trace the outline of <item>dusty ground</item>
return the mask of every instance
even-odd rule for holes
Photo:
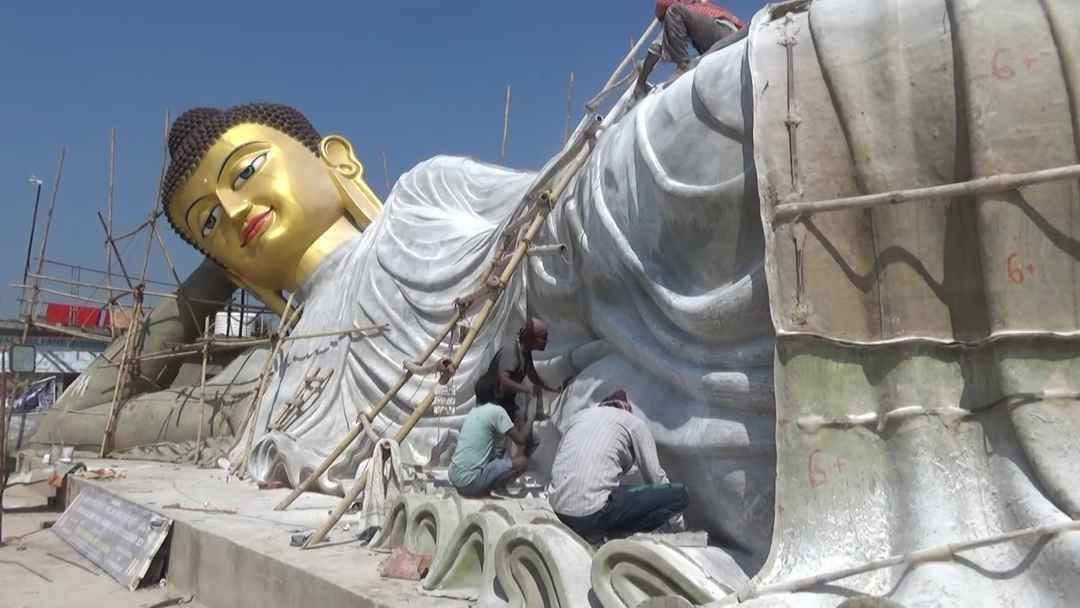
[[[179,593],[167,586],[129,592],[81,556],[50,531],[41,529],[42,523],[56,521],[60,513],[47,507],[45,498],[38,493],[25,487],[14,487],[5,492],[4,503],[8,510],[3,519],[4,546],[0,547],[0,608],[70,608],[74,606],[99,606],[111,608],[146,608],[165,600],[180,597]],[[184,608],[205,608],[196,602],[184,604]]]

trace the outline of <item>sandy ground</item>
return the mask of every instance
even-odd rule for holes
[[[45,498],[32,489],[21,486],[8,489],[3,499],[7,510],[3,519],[4,546],[0,547],[0,608],[70,608],[74,606],[88,606],[114,608],[147,608],[165,600],[181,597],[180,593],[166,585],[130,592],[82,557],[53,533],[40,527],[43,523],[55,521],[61,514],[47,507]],[[181,605],[185,608],[205,608],[196,601]]]

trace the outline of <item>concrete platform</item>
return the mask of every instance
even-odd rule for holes
[[[331,535],[329,543],[307,552],[289,545],[291,534],[317,527],[337,501],[334,497],[306,494],[285,513],[272,510],[289,490],[261,490],[249,483],[226,479],[225,472],[178,465],[129,461],[86,461],[88,468],[111,467],[123,471],[125,478],[103,481],[69,477],[69,499],[73,499],[88,483],[174,519],[167,578],[169,587],[194,595],[197,601],[209,608],[269,608],[316,605],[322,608],[467,606],[468,602],[422,595],[419,582],[382,579],[377,572],[386,555],[373,553],[355,541],[356,527],[344,531],[342,523]]]

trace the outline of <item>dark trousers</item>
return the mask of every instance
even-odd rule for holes
[[[624,537],[639,532],[647,532],[657,529],[688,506],[688,494],[683,483],[626,486],[620,487],[613,491],[604,507],[594,514],[578,517],[556,514],[563,523],[587,540],[594,542],[601,537],[608,538]]]
[[[663,40],[661,57],[676,64],[680,68],[685,69],[689,64],[688,46],[692,43],[699,54],[705,54],[717,41],[736,31],[732,28],[713,19],[690,9],[684,5],[676,4],[667,9],[663,22]]]

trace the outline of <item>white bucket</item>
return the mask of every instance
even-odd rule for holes
[[[244,337],[253,337],[255,324],[257,316],[255,312],[246,312],[242,314],[239,312],[228,312],[222,311],[215,314],[214,329],[214,335],[219,336]]]

